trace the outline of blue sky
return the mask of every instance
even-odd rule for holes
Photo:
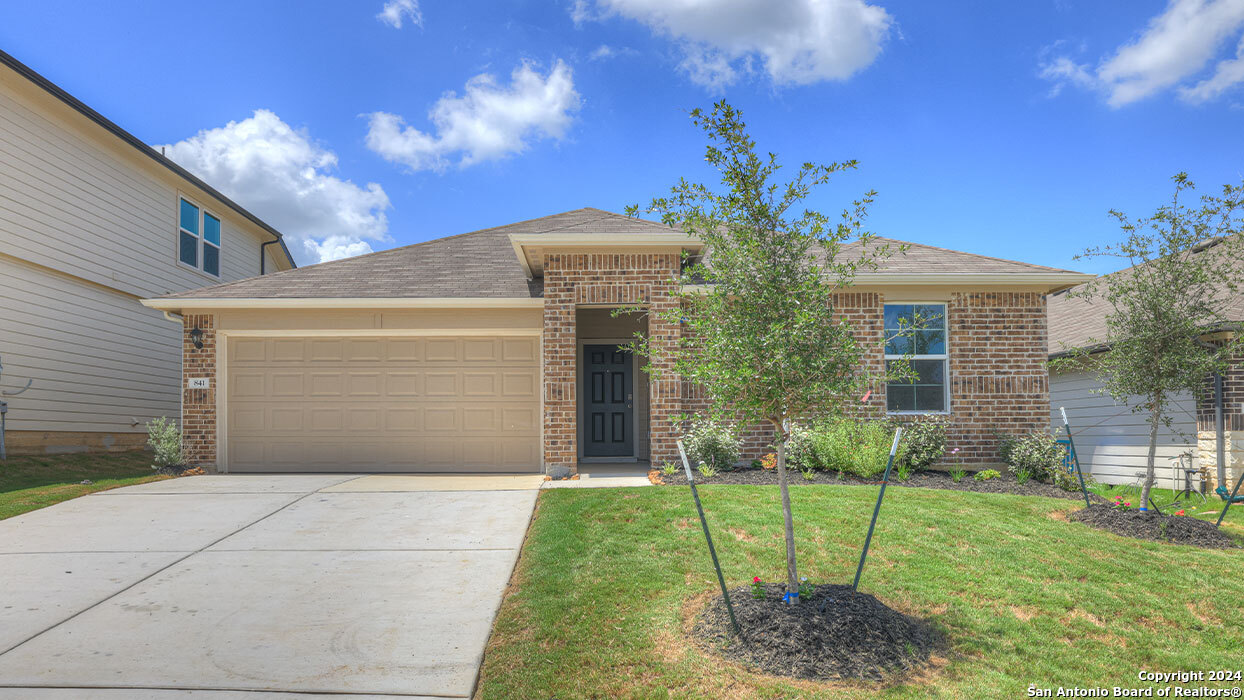
[[[817,196],[811,205],[833,211],[869,188],[880,192],[868,224],[874,232],[894,238],[1097,273],[1119,267],[1110,261],[1073,261],[1085,246],[1115,240],[1108,208],[1147,214],[1170,194],[1169,176],[1184,169],[1205,189],[1240,180],[1244,167],[1244,0],[1189,0],[1088,3],[1060,0],[1018,3],[869,0],[576,0],[490,3],[387,0],[339,2],[113,2],[105,3],[6,3],[0,10],[0,46],[148,143],[169,146],[168,153],[286,233],[301,263],[411,243],[585,206],[616,210],[661,193],[680,176],[711,180],[702,162],[703,138],[690,124],[685,111],[723,97],[742,109],[761,146],[788,162],[859,159],[860,167]]]

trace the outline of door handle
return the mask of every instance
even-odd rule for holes
[[[632,404],[633,394],[629,393],[628,392],[626,401],[626,405],[627,409],[632,408]]]

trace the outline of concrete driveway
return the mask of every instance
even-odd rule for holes
[[[541,482],[540,476],[471,476],[225,475],[181,478],[99,493],[0,522],[0,698],[246,698],[298,698],[301,694],[342,693],[360,696],[466,697],[471,696],[491,625],[518,555]]]

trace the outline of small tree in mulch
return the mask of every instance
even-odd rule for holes
[[[1134,413],[1146,413],[1150,437],[1140,506],[1147,506],[1154,479],[1159,428],[1172,425],[1171,402],[1181,392],[1200,392],[1209,376],[1228,370],[1230,358],[1241,350],[1244,338],[1239,335],[1208,344],[1203,338],[1207,333],[1227,327],[1233,320],[1224,315],[1230,296],[1239,293],[1238,279],[1244,260],[1244,226],[1241,217],[1244,186],[1224,185],[1220,195],[1204,195],[1191,204],[1186,201],[1196,188],[1184,172],[1174,176],[1174,192],[1169,202],[1161,206],[1150,216],[1134,219],[1119,211],[1111,210],[1123,233],[1121,242],[1089,249],[1079,257],[1117,257],[1128,261],[1132,267],[1088,283],[1068,295],[1105,300],[1111,309],[1105,316],[1106,338],[1093,338],[1089,344],[1059,360],[1055,364],[1081,363],[1095,350],[1107,349],[1091,365],[1109,395],[1117,402],[1129,405]]]
[[[637,337],[632,349],[652,359],[648,370],[658,374],[665,365],[676,376],[704,388],[714,418],[772,425],[777,435],[777,468],[784,519],[788,592],[800,590],[786,463],[785,444],[791,418],[803,419],[837,410],[846,398],[861,391],[870,379],[862,369],[865,349],[836,308],[834,292],[850,285],[858,269],[875,268],[878,260],[895,252],[885,245],[866,245],[874,237],[863,229],[863,221],[876,193],[870,191],[848,205],[836,219],[802,206],[811,193],[838,173],[856,168],[856,161],[801,165],[785,184],[774,181],[781,167],[774,154],[759,155],[738,110],[721,101],[709,112],[691,111],[692,122],[709,136],[705,160],[720,173],[722,191],[681,179],[666,197],[655,198],[647,211],[659,213],[663,221],[703,241],[706,251],[704,258],[689,261],[681,281],[696,288],[678,287],[681,307],[650,312],[684,329],[677,342],[670,344]],[[849,256],[841,253],[848,243],[858,243]],[[638,215],[638,206],[631,206],[627,214]]]

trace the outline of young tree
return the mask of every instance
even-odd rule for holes
[[[876,193],[871,191],[845,209],[836,223],[817,211],[794,209],[836,172],[856,168],[856,161],[825,164],[804,163],[787,183],[772,182],[780,167],[774,154],[758,155],[738,110],[721,101],[707,114],[697,109],[691,113],[692,122],[708,134],[707,162],[721,173],[722,193],[681,178],[667,197],[654,198],[648,210],[660,214],[664,222],[702,240],[706,252],[702,258],[689,260],[677,292],[682,306],[663,313],[684,330],[676,344],[658,344],[641,337],[632,344],[635,351],[652,359],[649,372],[667,363],[675,375],[704,389],[714,418],[772,425],[777,436],[777,467],[784,518],[788,591],[798,591],[799,584],[785,456],[790,419],[805,419],[837,409],[869,381],[862,362],[864,351],[848,323],[835,312],[834,291],[850,284],[857,270],[892,252],[887,245],[865,246],[873,236],[861,229],[866,212]],[[849,256],[842,253],[845,244],[853,244]],[[639,207],[631,206],[627,214],[636,215]]]
[[[1237,320],[1224,316],[1230,296],[1239,291],[1237,279],[1244,267],[1244,238],[1240,215],[1244,187],[1224,185],[1220,196],[1204,195],[1193,205],[1184,203],[1185,193],[1196,189],[1184,172],[1172,177],[1175,184],[1171,200],[1152,215],[1134,220],[1118,210],[1110,210],[1123,232],[1123,240],[1115,245],[1091,248],[1079,257],[1115,257],[1127,259],[1132,267],[1095,280],[1069,295],[1104,299],[1111,307],[1105,318],[1107,338],[1090,340],[1090,344],[1056,363],[1077,363],[1087,358],[1090,349],[1107,347],[1092,365],[1108,394],[1117,402],[1129,404],[1134,413],[1146,412],[1150,438],[1140,507],[1146,508],[1154,481],[1158,433],[1161,425],[1171,426],[1170,403],[1177,392],[1203,392],[1208,376],[1227,370],[1230,358],[1242,349],[1239,335],[1210,344],[1202,337]]]

